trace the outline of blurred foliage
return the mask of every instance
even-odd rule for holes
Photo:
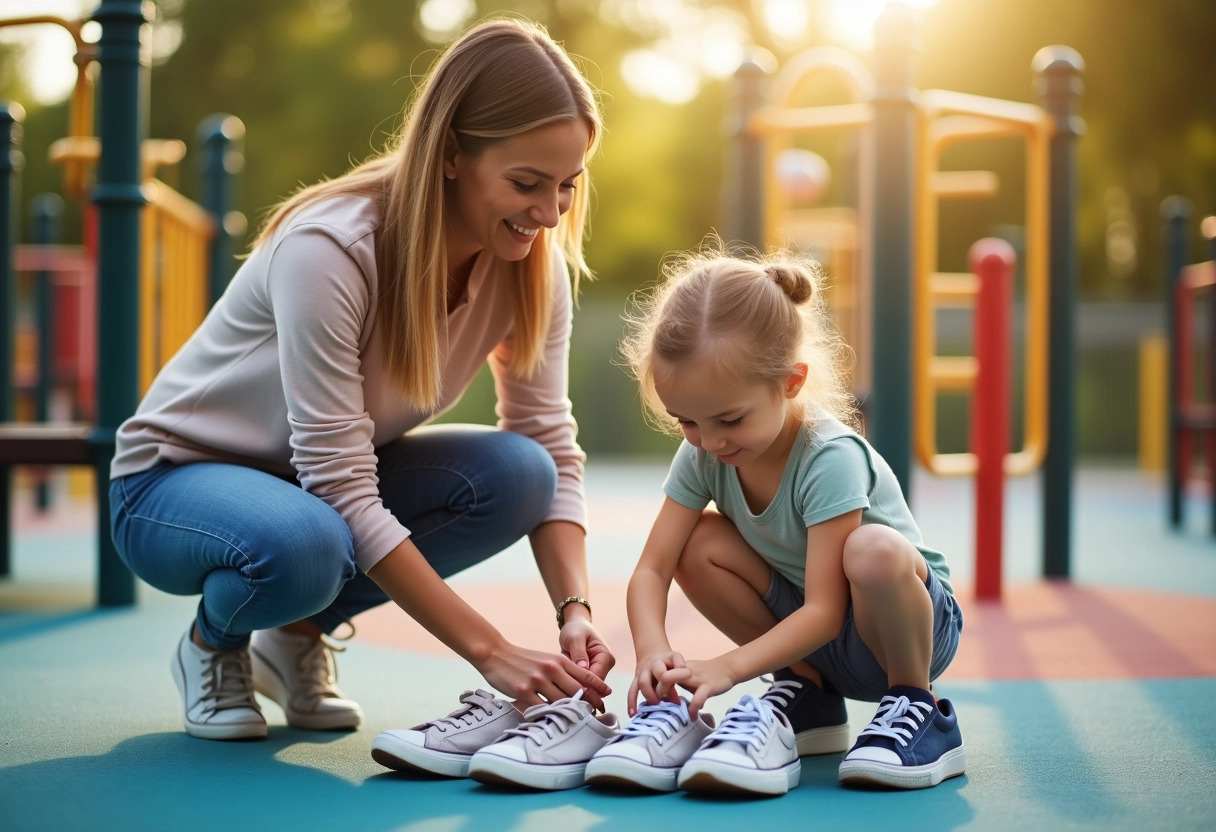
[[[1160,299],[1162,289],[1159,205],[1168,194],[1188,195],[1199,217],[1216,211],[1216,35],[1211,0],[942,0],[922,14],[918,85],[1035,103],[1031,59],[1044,45],[1067,44],[1086,61],[1081,113],[1088,129],[1079,144],[1080,296],[1089,299]],[[194,141],[198,124],[212,113],[231,113],[246,123],[245,166],[238,183],[238,206],[255,229],[269,207],[300,186],[338,175],[377,149],[400,123],[402,108],[443,43],[423,30],[419,1],[381,0],[160,0],[153,34],[149,136]],[[641,420],[627,377],[612,369],[608,385],[583,379],[601,377],[624,299],[633,289],[654,279],[663,254],[693,246],[722,222],[721,194],[726,156],[723,127],[730,82],[706,78],[692,101],[676,106],[641,96],[625,85],[621,56],[672,36],[653,10],[680,6],[729,13],[747,30],[744,40],[772,52],[781,66],[798,50],[825,43],[828,0],[806,0],[810,21],[804,38],[794,43],[764,26],[763,0],[669,0],[640,15],[620,11],[647,7],[641,0],[467,0],[474,19],[505,10],[540,21],[573,54],[601,93],[608,130],[592,168],[595,198],[588,258],[601,280],[588,286],[580,326],[603,329],[591,369],[575,360],[573,386],[588,385],[580,410],[609,418],[584,421],[585,439],[608,448],[635,446],[613,438],[614,418]],[[967,248],[977,237],[996,233],[1017,238],[1021,207],[1022,148],[1016,140],[950,150],[947,167],[993,169],[1002,179],[997,199],[944,206],[942,267],[962,269]],[[26,107],[24,197],[61,187],[61,173],[46,162],[44,149],[67,130],[66,104],[36,107],[13,69],[14,48],[0,43],[0,97],[21,100]],[[847,198],[849,141],[817,139],[807,143],[836,166],[828,201]],[[192,155],[176,170],[159,174],[190,196],[199,190]],[[1123,235],[1112,243],[1131,246],[1132,257],[1114,265],[1107,256],[1113,228]],[[836,103],[841,92],[826,83],[809,94],[813,103]],[[1192,261],[1208,256],[1196,233]],[[593,307],[611,323],[590,324]],[[613,403],[624,400],[628,417]]]

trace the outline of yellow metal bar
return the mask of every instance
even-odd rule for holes
[[[966,391],[973,389],[978,373],[978,363],[974,356],[934,356],[930,362],[928,377],[935,393],[939,391]]]
[[[929,276],[928,286],[933,300],[939,302],[972,303],[979,292],[979,280],[975,275],[968,273],[934,273]]]
[[[1165,335],[1158,330],[1141,336],[1139,343],[1138,450],[1139,469],[1143,471],[1157,473],[1166,470],[1168,426],[1167,388],[1168,370],[1168,348]]]
[[[960,198],[993,197],[999,192],[999,179],[995,173],[990,171],[937,171],[931,175],[930,186],[939,199]]]
[[[1041,464],[1047,441],[1047,362],[1049,174],[1048,142],[1052,128],[1047,115],[1036,106],[932,89],[924,93],[919,114],[920,152],[918,162],[915,317],[916,329],[914,352],[915,395],[914,446],[919,460],[928,470],[941,475],[974,474],[975,460],[970,454],[938,454],[936,448],[936,403],[939,389],[963,389],[965,373],[936,355],[936,311],[939,301],[961,302],[975,295],[975,280],[937,272],[939,201],[944,196],[935,185],[941,153],[946,144],[1012,135],[1026,138],[1026,241],[1023,266],[1026,282],[1026,341],[1023,448],[1006,457],[1006,474],[1029,473]]]
[[[839,129],[853,129],[868,126],[873,120],[873,110],[870,104],[862,102],[848,104],[798,108],[766,107],[757,110],[749,120],[748,126],[750,131],[757,135],[766,136],[774,133],[815,132]]]

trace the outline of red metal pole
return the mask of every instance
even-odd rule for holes
[[[981,599],[1000,599],[1003,540],[1004,462],[1010,443],[1010,409],[1013,283],[1016,255],[1010,243],[996,238],[984,238],[974,244],[969,251],[969,266],[980,282],[974,321],[974,347],[978,369],[971,410],[971,445],[977,458],[975,540],[976,564],[976,598]]]

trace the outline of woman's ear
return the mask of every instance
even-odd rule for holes
[[[452,128],[448,128],[445,134],[445,138],[443,152],[443,174],[446,180],[455,180],[457,175],[457,159],[460,154],[460,150],[456,134]]]
[[[798,363],[794,365],[791,373],[783,386],[783,393],[786,399],[792,399],[798,396],[807,379],[808,367],[806,363]]]

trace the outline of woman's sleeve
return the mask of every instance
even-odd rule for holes
[[[372,421],[364,406],[360,349],[370,307],[368,276],[338,241],[320,228],[305,226],[285,234],[272,255],[267,278],[278,341],[278,354],[290,428],[291,462],[304,489],[337,510],[352,532],[357,565],[365,572],[410,534],[383,505],[379,495]]]
[[[568,391],[568,365],[573,316],[573,307],[569,276],[565,263],[558,252],[553,250],[551,275],[552,311],[543,346],[543,362],[531,377],[523,378],[514,373],[509,367],[513,351],[513,335],[509,335],[491,354],[489,361],[494,376],[497,398],[496,411],[499,427],[530,437],[547,449],[553,457],[558,473],[557,492],[546,521],[563,520],[573,522],[585,528],[587,524],[583,480],[585,455],[576,440],[577,428]]]

